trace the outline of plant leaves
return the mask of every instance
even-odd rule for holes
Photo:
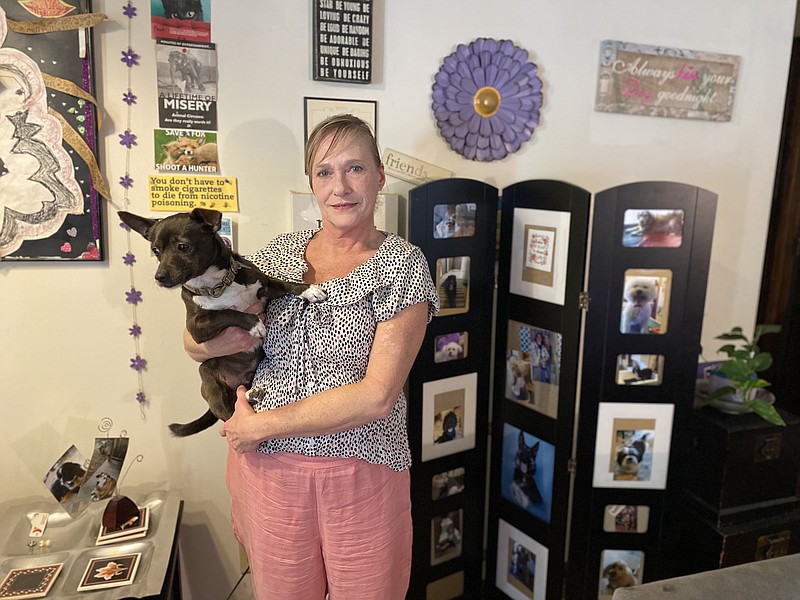
[[[759,399],[754,399],[746,403],[753,411],[756,414],[763,419],[775,425],[783,426],[787,425],[774,406],[763,400]]]

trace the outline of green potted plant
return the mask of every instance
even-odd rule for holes
[[[773,424],[785,426],[785,422],[773,405],[774,396],[764,388],[771,385],[757,374],[769,368],[773,362],[771,354],[760,350],[758,342],[762,335],[781,332],[781,326],[772,324],[760,324],[755,327],[752,339],[747,338],[741,327],[735,327],[715,338],[739,343],[727,343],[719,348],[717,352],[726,354],[728,358],[711,371],[711,390],[704,402],[724,412],[738,413],[743,412],[753,412],[763,419]]]

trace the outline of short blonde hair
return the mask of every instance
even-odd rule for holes
[[[366,142],[375,160],[376,167],[380,167],[382,163],[375,136],[369,124],[359,118],[349,114],[340,114],[328,118],[317,125],[309,135],[305,149],[305,172],[311,185],[313,176],[312,169],[315,155],[321,143],[330,136],[331,140],[326,155],[320,158],[323,160],[343,145],[350,143],[354,139],[361,139]]]

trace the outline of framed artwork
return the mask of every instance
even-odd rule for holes
[[[78,587],[78,591],[86,591],[104,589],[132,584],[141,559],[141,553],[131,553],[92,559],[87,566]]]
[[[672,280],[672,271],[667,269],[627,269],[624,275],[624,288],[621,309],[620,332],[626,334],[664,334],[668,331],[669,309]]]
[[[664,372],[665,357],[663,355],[647,354],[626,354],[617,356],[616,381],[617,385],[641,385],[658,386],[662,384]]]
[[[431,565],[437,565],[462,555],[463,547],[463,536],[464,528],[463,509],[458,509],[433,518],[431,522]]]
[[[507,339],[505,397],[554,419],[557,417],[562,344],[561,334],[542,328],[535,327],[509,319]]]
[[[475,235],[477,203],[462,203],[460,204],[438,204],[433,206],[433,239],[446,239],[460,237],[471,237]]]
[[[453,496],[464,491],[465,487],[465,467],[458,467],[458,468],[446,471],[433,475],[432,480],[432,500],[434,501]]]
[[[477,403],[477,372],[423,383],[422,461],[426,461],[475,448],[475,427]]]
[[[504,423],[501,474],[501,493],[505,499],[515,504],[546,523],[550,523],[553,494],[555,447],[551,444],[517,428],[509,423]]]
[[[644,505],[606,505],[604,513],[603,526],[603,531],[614,533],[646,533],[648,529],[650,508]]]
[[[669,459],[674,409],[674,404],[632,403],[615,403],[599,402],[593,478],[593,486],[599,488],[632,488],[665,489]]]
[[[628,209],[624,211],[623,221],[624,225],[622,245],[626,247],[658,247],[675,248],[681,246],[685,216],[683,210],[635,209]]]
[[[305,125],[305,142],[309,135],[318,124],[330,117],[341,114],[351,114],[367,122],[377,138],[377,102],[368,100],[356,100],[329,98],[305,97],[304,121]]]
[[[435,348],[434,355],[434,363],[449,362],[466,358],[468,354],[468,332],[463,331],[461,332],[455,332],[441,335],[434,337],[434,344]]]
[[[498,534],[497,561],[495,579],[496,587],[514,600],[523,600],[544,599],[546,591],[548,560],[549,552],[547,548],[529,536],[514,527],[501,518],[498,523]]]
[[[642,582],[644,557],[644,552],[633,550],[625,550],[607,549],[602,551],[598,595],[598,600],[611,600],[615,590],[622,587],[633,587]]]
[[[426,589],[426,600],[454,600],[463,596],[464,592],[464,571],[459,571],[427,584]]]
[[[436,264],[436,285],[441,301],[441,309],[437,316],[441,317],[454,314],[465,313],[469,311],[470,257],[466,256],[439,258]]]
[[[510,292],[516,294],[556,304],[564,305],[570,220],[570,213],[563,212],[533,209],[515,208],[513,224],[510,273]]]

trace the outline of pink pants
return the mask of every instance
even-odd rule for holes
[[[308,457],[289,453],[268,454],[255,452],[238,454],[229,449],[226,479],[231,497],[231,511],[234,534],[247,551],[255,594],[258,600],[322,600],[328,591],[331,600],[403,600],[407,591],[410,573],[412,537],[409,471],[398,472],[354,458]]]

